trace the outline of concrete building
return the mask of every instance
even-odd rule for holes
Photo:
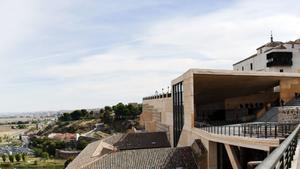
[[[284,42],[278,41],[273,41],[272,35],[270,42],[265,44],[261,46],[256,49],[256,53],[234,64],[233,65],[233,69],[237,71],[261,71],[284,72],[300,72],[300,39],[293,41]]]
[[[200,140],[207,152],[206,156],[207,160],[206,168],[247,168],[256,161],[261,161],[278,146],[285,136],[289,134],[295,126],[288,125],[289,131],[285,131],[276,125],[288,122],[292,119],[299,123],[299,118],[295,120],[294,116],[285,114],[279,109],[286,105],[297,106],[297,97],[300,92],[300,74],[287,72],[255,71],[209,70],[195,69],[191,69],[186,72],[171,82],[172,88],[172,93],[147,97],[143,98],[143,114],[140,116],[141,124],[145,126],[146,131],[166,131],[173,147],[190,146],[196,140]],[[264,122],[270,122],[274,122],[266,127]],[[273,129],[262,132],[269,127]],[[281,131],[278,136],[279,129]]]

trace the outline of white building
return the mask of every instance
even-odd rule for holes
[[[268,43],[258,48],[256,53],[249,57],[234,64],[233,65],[233,69],[236,71],[262,71],[285,72],[300,72],[300,38],[294,41],[284,42],[277,41],[273,41],[273,37],[271,35],[271,41]]]

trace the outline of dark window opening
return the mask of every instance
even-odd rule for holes
[[[253,63],[250,63],[250,69],[253,70]]]
[[[284,72],[284,70],[282,69],[280,69],[280,72]]]
[[[274,52],[267,54],[267,67],[280,66],[291,66],[293,65],[292,60],[292,56],[293,56],[292,52]]]
[[[180,136],[184,123],[184,115],[183,96],[183,83],[181,82],[176,84],[171,88],[173,88],[172,93],[173,91],[173,135],[174,147],[177,146]]]
[[[244,71],[244,66],[242,66],[242,71]]]

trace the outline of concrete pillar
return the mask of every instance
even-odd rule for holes
[[[216,158],[218,158],[217,153],[217,143],[215,142],[209,141],[208,144],[208,152],[207,159],[208,169],[217,169],[218,165],[218,161],[220,161]]]

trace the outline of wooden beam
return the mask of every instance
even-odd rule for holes
[[[242,169],[241,165],[240,165],[236,152],[234,151],[234,147],[228,144],[224,144],[226,150],[231,163],[233,169]]]

